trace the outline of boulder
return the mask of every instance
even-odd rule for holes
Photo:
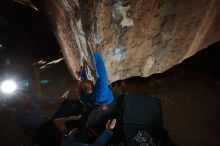
[[[92,53],[89,48],[87,42],[88,35],[93,31],[97,37],[98,48],[105,61],[109,77],[110,82],[136,76],[147,77],[153,74],[164,72],[173,66],[180,63],[185,59],[190,57],[200,50],[219,40],[220,40],[220,0],[185,0],[183,1],[171,0],[86,0],[46,0],[45,2],[47,11],[50,17],[65,59],[70,71],[75,79],[82,63],[83,57],[92,66],[91,55]]]

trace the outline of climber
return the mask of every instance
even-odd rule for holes
[[[114,98],[112,92],[108,87],[108,79],[106,70],[104,62],[101,56],[97,51],[95,39],[93,36],[90,37],[91,47],[94,53],[93,56],[93,60],[94,58],[96,72],[97,80],[95,84],[90,80],[86,80],[88,79],[86,78],[84,72],[82,72],[81,77],[81,79],[83,75],[83,79],[80,83],[80,89],[90,95],[91,95],[92,99],[96,105],[100,105],[105,104],[107,105],[112,103]]]
[[[75,140],[75,134],[76,134],[78,129],[75,128],[70,131],[69,134],[65,135],[68,131],[67,132],[67,128],[64,123],[57,122],[53,121],[49,121],[43,124],[39,130],[36,138],[37,146],[91,146],[105,146],[108,140],[113,134],[112,130],[113,130],[116,124],[116,119],[112,119],[114,120],[108,120],[108,122],[106,124],[106,129],[102,132],[100,136],[97,137],[93,144],[88,144],[80,143]]]
[[[91,48],[94,53],[92,57],[93,57],[94,62],[95,66],[96,77],[97,79],[95,84],[90,80],[88,80],[85,74],[85,70],[82,70],[81,75],[80,89],[81,97],[85,102],[89,102],[96,107],[90,114],[89,118],[88,119],[87,126],[88,126],[96,120],[98,120],[105,115],[105,116],[111,112],[112,106],[114,99],[113,92],[109,89],[108,84],[108,78],[107,73],[104,62],[100,54],[98,53],[96,45],[96,40],[94,35],[90,35],[89,39]]]

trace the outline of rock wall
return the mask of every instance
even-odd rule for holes
[[[156,73],[163,72],[187,58],[193,55],[198,51],[219,40],[220,40],[220,0],[186,0],[182,1],[174,0],[90,0],[46,0],[48,13],[52,19],[55,27],[55,31],[63,52],[65,58],[69,68],[74,77],[76,77],[76,72],[80,70],[81,61],[84,57],[91,65],[91,53],[86,42],[87,38],[91,31],[96,33],[99,46],[99,50],[105,60],[109,76],[110,82],[135,76],[141,76],[146,77]]]

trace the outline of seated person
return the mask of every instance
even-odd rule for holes
[[[64,135],[67,133],[67,128],[64,122],[60,121],[49,121],[43,124],[39,130],[36,140],[37,144],[37,146],[91,146],[102,146],[106,145],[106,144],[109,139],[113,134],[112,130],[114,129],[116,123],[116,119],[112,119],[114,120],[109,120],[106,124],[106,130],[102,132],[100,136],[92,143],[94,144],[88,144],[80,143],[75,140],[74,135],[76,133],[77,129],[74,129],[70,131],[68,135]]]
[[[43,99],[39,101],[39,100],[33,98],[28,94],[24,94],[24,93],[20,96],[17,107],[14,109],[15,115],[15,119],[18,124],[22,129],[30,138],[34,138],[37,130],[38,130],[43,123],[49,120],[47,117],[45,117],[41,110],[40,106],[43,104],[48,105],[53,104],[51,100],[48,101],[46,100],[43,101]],[[59,119],[60,122],[61,120],[65,122],[78,119],[82,116],[80,115],[78,116],[72,116],[65,118]]]
[[[33,101],[33,99],[26,94],[22,94],[22,95],[19,100],[19,103],[16,109],[15,110],[15,116],[16,120],[21,127],[26,128],[38,128],[42,125],[41,124],[47,121],[46,117],[44,117],[40,109],[40,108],[37,103]]]

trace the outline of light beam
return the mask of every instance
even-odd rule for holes
[[[1,91],[6,94],[10,94],[14,93],[17,89],[17,83],[16,85],[15,81],[11,80],[7,80],[3,82],[2,81],[1,87]]]

